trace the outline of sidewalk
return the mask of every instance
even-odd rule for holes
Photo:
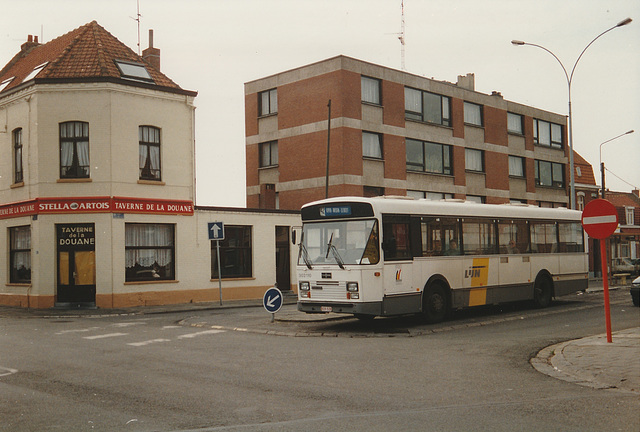
[[[612,343],[607,342],[606,334],[582,338],[565,342],[548,347],[540,351],[536,357],[531,359],[532,366],[540,372],[555,378],[581,385],[599,389],[616,389],[623,392],[640,395],[640,328],[634,328],[612,333]]]

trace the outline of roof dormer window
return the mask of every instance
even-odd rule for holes
[[[30,80],[35,78],[38,74],[48,63],[49,62],[46,62],[42,64],[35,67],[23,81],[24,82],[26,82]]]
[[[0,83],[0,92],[4,90],[12,81],[15,77],[11,77],[11,78],[5,80],[1,82]]]
[[[114,60],[115,63],[120,71],[122,78],[150,82],[154,81],[144,65],[139,63],[120,61],[122,60]]]

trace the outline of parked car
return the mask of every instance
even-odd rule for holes
[[[640,277],[637,277],[632,283],[630,290],[630,292],[634,306],[640,306]]]
[[[626,258],[614,258],[612,264],[612,271],[615,273],[627,273],[634,274],[638,273],[639,267],[637,260],[633,260],[625,257]]]

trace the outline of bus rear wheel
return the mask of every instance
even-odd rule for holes
[[[548,277],[542,276],[537,278],[534,286],[534,303],[536,307],[540,308],[544,308],[548,307],[551,303],[552,299],[553,291],[552,283]]]
[[[443,321],[447,316],[449,312],[449,303],[446,288],[440,283],[431,283],[423,294],[423,313],[425,320],[429,323],[437,323]]]

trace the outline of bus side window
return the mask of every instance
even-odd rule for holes
[[[408,222],[383,221],[383,249],[385,256],[385,260],[398,260],[411,259],[410,237],[409,236],[410,231]]]

